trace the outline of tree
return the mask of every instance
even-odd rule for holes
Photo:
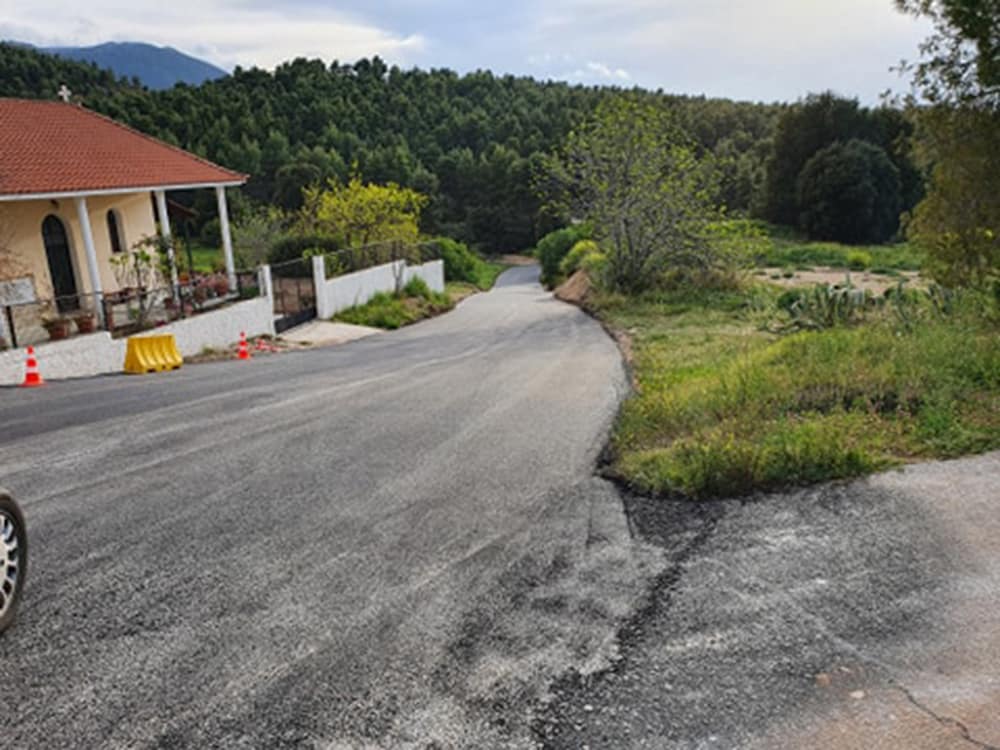
[[[817,152],[834,144],[857,140],[865,141],[883,149],[899,172],[904,210],[910,210],[922,196],[922,177],[913,162],[908,141],[914,127],[902,111],[887,107],[869,109],[860,107],[856,100],[844,99],[828,92],[811,96],[790,108],[779,118],[770,155],[767,161],[761,214],[770,221],[791,226],[799,225],[799,219],[812,208],[801,203],[798,188],[798,180],[806,164]]]
[[[927,163],[933,164],[928,195],[917,207],[908,226],[908,235],[928,251],[928,271],[942,284],[981,286],[1000,281],[1000,176],[993,155],[1000,153],[1000,113],[966,108],[937,107],[921,114],[919,152]]]
[[[541,208],[532,180],[536,163],[561,145],[574,127],[591,116],[599,104],[621,95],[616,90],[495,75],[481,71],[461,76],[449,70],[400,70],[375,59],[348,65],[301,59],[279,65],[274,71],[236,69],[231,76],[198,85],[151,92],[93,67],[28,49],[0,43],[0,92],[1,96],[53,98],[64,82],[86,106],[206,158],[252,175],[242,192],[258,203],[276,203],[293,212],[301,206],[301,187],[335,178],[346,182],[355,163],[367,180],[381,184],[392,182],[429,196],[421,228],[428,233],[445,233],[489,252],[530,247],[553,226]],[[629,95],[647,104],[671,108],[700,150],[717,150],[731,168],[726,200],[731,209],[745,209],[767,152],[761,145],[767,143],[782,107],[635,91]],[[202,211],[192,230],[200,235],[215,212]],[[189,198],[197,206],[201,191]]]
[[[778,121],[771,153],[766,166],[764,216],[772,222],[792,226],[797,224],[802,208],[798,201],[796,190],[797,181],[803,168],[816,152],[838,141],[846,141],[860,136],[864,128],[864,115],[857,101],[839,97],[830,92],[811,95],[804,101],[789,108]]]
[[[799,224],[812,238],[855,244],[887,242],[898,231],[901,206],[901,185],[899,172],[882,149],[867,142],[855,139],[845,143],[837,143],[820,150],[807,162],[798,179],[798,201],[802,209]]]
[[[272,199],[280,208],[291,211],[299,210],[303,204],[303,194],[306,187],[320,184],[322,180],[320,169],[314,165],[309,163],[297,162],[281,166],[275,173],[275,184]]]
[[[427,201],[426,197],[414,190],[391,183],[386,185],[364,184],[359,176],[353,176],[346,185],[331,180],[326,189],[316,187],[304,189],[304,206],[300,213],[300,227],[308,233],[328,235],[341,238],[345,246],[356,247],[371,243],[396,240],[412,243],[418,241],[420,214]]]
[[[280,210],[274,207],[263,207],[256,210],[248,211],[232,223],[232,239],[241,267],[254,267],[267,262],[271,250],[286,232],[287,218]]]
[[[1000,108],[1000,0],[896,0],[896,4],[903,12],[928,18],[934,24],[934,33],[920,46],[924,59],[910,68],[915,85],[926,99],[935,104],[955,104],[981,106],[992,108]]]
[[[918,115],[917,154],[930,175],[928,195],[915,209],[907,233],[929,252],[928,271],[944,284],[983,286],[995,283],[1000,290],[1000,176],[995,167],[996,154],[1000,151],[1000,0],[896,0],[903,11],[931,18],[935,33],[920,47],[925,59],[912,68],[914,85],[933,106],[923,108]]]
[[[719,216],[714,204],[717,177],[709,156],[699,158],[694,143],[666,108],[622,97],[601,104],[594,117],[572,132],[554,169],[557,181],[562,185],[562,197],[571,215],[588,220],[593,227],[595,237],[607,251],[609,284],[629,294],[651,286],[663,271],[673,268],[708,270],[721,261],[708,240],[708,225]]]

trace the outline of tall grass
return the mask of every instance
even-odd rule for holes
[[[624,406],[613,439],[616,472],[642,490],[694,498],[729,495],[858,475],[914,458],[955,456],[1000,447],[1000,333],[975,299],[944,316],[928,308],[904,327],[887,310],[856,326],[798,333],[781,337],[761,331],[761,319],[777,314],[766,298],[769,293],[759,289],[747,294],[659,294],[631,301],[611,297],[597,298],[598,312],[613,324],[634,333],[639,390]]]
[[[453,304],[447,295],[432,291],[420,277],[414,277],[396,294],[381,292],[374,295],[366,304],[353,307],[336,314],[335,320],[352,324],[393,330],[452,309]]]

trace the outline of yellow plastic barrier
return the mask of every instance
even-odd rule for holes
[[[138,374],[178,369],[182,366],[183,360],[177,348],[175,337],[171,334],[164,335],[133,337],[128,338],[124,369],[125,373]]]

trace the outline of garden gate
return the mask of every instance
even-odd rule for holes
[[[278,334],[303,323],[315,318],[317,313],[316,296],[311,259],[307,258],[278,263],[271,265],[274,299],[275,329]]]

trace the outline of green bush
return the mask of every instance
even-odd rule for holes
[[[591,252],[584,257],[580,264],[580,266],[587,274],[591,281],[598,282],[602,281],[605,277],[608,264],[608,259],[606,255],[600,252]]]
[[[479,270],[484,261],[480,258],[463,243],[442,236],[432,241],[444,263],[445,281],[461,281],[475,284],[479,275]]]
[[[849,244],[879,243],[888,241],[898,231],[902,202],[900,172],[882,148],[860,140],[852,140],[845,144],[838,142],[818,151],[804,166],[797,183],[801,227],[813,239],[843,242]]]
[[[366,304],[351,308],[343,311],[336,316],[337,320],[357,325],[394,330],[413,322],[418,319],[417,315],[405,305],[402,298],[383,292],[375,294]]]
[[[862,271],[871,267],[873,263],[873,259],[871,254],[865,251],[859,250],[850,250],[847,254],[846,258],[848,269],[856,271]]]
[[[535,255],[541,266],[541,283],[551,286],[555,284],[560,277],[560,266],[563,260],[579,241],[590,238],[591,234],[589,227],[584,224],[553,231],[544,237],[536,245]]]
[[[412,277],[398,293],[392,294],[381,292],[374,295],[366,304],[353,307],[337,314],[334,319],[353,324],[393,330],[451,309],[453,305],[448,295],[431,290],[425,281],[418,277]]]
[[[423,279],[415,276],[402,288],[402,296],[430,299],[433,293],[429,287]]]
[[[491,288],[502,267],[498,264],[489,263],[462,243],[449,238],[441,237],[432,241],[433,246],[444,263],[446,281],[472,284],[483,290],[487,290]]]
[[[421,277],[414,277],[402,288],[400,297],[410,298],[423,300],[437,306],[449,306],[449,298],[445,294],[433,291]]]
[[[581,266],[582,262],[586,256],[595,253],[600,253],[600,249],[598,245],[594,240],[586,239],[576,243],[562,260],[560,263],[560,271],[562,275],[568,277],[578,270]]]

